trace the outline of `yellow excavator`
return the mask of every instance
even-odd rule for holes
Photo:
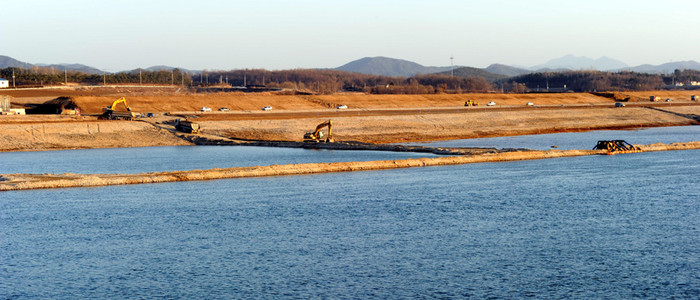
[[[131,109],[126,102],[125,96],[120,98],[113,102],[111,106],[103,108],[103,113],[100,117],[100,119],[111,120],[132,120],[135,116]],[[127,111],[116,111],[115,108],[119,103],[123,103]]]
[[[478,102],[477,102],[473,100],[469,99],[465,102],[464,106],[478,106]]]
[[[324,142],[329,143],[334,142],[332,135],[332,120],[329,120],[322,123],[317,126],[314,132],[307,132],[304,136],[304,142],[316,142],[316,143],[324,141],[323,136],[322,129],[327,126],[328,128],[328,135]]]

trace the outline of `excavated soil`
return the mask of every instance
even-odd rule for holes
[[[70,96],[83,112],[83,116],[37,115],[29,116],[0,116],[0,151],[25,151],[88,148],[129,147],[172,145],[192,145],[191,138],[175,132],[173,126],[164,123],[178,117],[186,117],[202,126],[201,134],[234,139],[264,141],[300,141],[304,133],[313,130],[316,125],[330,118],[334,123],[333,133],[336,140],[376,143],[392,143],[560,132],[700,124],[700,104],[688,100],[694,91],[664,91],[616,93],[612,95],[596,95],[588,93],[541,94],[449,94],[427,95],[369,95],[358,93],[343,93],[332,95],[292,95],[265,93],[193,93],[179,87],[78,87],[61,89],[1,90],[0,94],[11,95],[14,107],[29,103],[41,103],[63,96]],[[157,114],[157,118],[144,118],[139,121],[98,121],[95,116],[104,108],[123,95],[134,112]],[[648,101],[629,102],[625,108],[613,108],[614,98],[627,97],[648,99],[649,94],[674,99],[673,103],[655,103],[654,109],[646,108]],[[479,102],[480,106],[467,108],[463,106],[467,98]],[[203,113],[198,110],[205,106],[214,109],[212,113]],[[334,108],[339,104],[347,105],[349,109],[339,110]],[[484,105],[492,100],[498,104],[490,108]],[[262,106],[273,106],[272,111],[261,111]],[[218,112],[219,107],[228,107],[230,112]],[[534,102],[534,107],[525,106],[525,102]]]
[[[692,91],[627,92],[595,95],[586,93],[548,94],[370,95],[355,93],[328,95],[279,95],[267,93],[191,93],[179,87],[79,87],[62,89],[2,90],[0,94],[11,95],[13,108],[32,103],[43,103],[62,96],[70,96],[83,112],[83,116],[39,115],[22,116],[0,115],[0,151],[19,151],[205,144],[252,145],[271,143],[275,146],[305,146],[301,141],[303,134],[327,119],[333,119],[333,135],[343,148],[364,147],[383,149],[388,146],[375,144],[560,132],[700,124],[700,104],[689,101]],[[458,155],[429,158],[383,161],[262,166],[256,167],[133,174],[0,174],[0,190],[75,187],[264,176],[272,176],[385,169],[547,158],[598,154],[602,152],[589,150],[545,151],[496,151],[492,149],[432,149],[433,153]],[[136,121],[118,121],[96,120],[102,109],[124,95],[133,111],[158,114],[156,118],[140,118]],[[170,122],[176,117],[187,118],[200,124],[202,130],[198,136],[176,132]],[[655,144],[642,147],[646,151],[700,149],[700,142],[671,145]],[[649,95],[674,99],[671,103],[648,103]],[[480,106],[466,108],[462,105],[468,99],[479,102]],[[613,103],[625,99],[628,107],[614,108]],[[199,109],[206,106],[214,109],[212,113],[200,113]],[[219,107],[228,107],[232,112],[217,112]],[[273,106],[273,111],[260,111],[263,106]],[[350,107],[344,110],[334,109],[341,104]],[[490,101],[498,103],[493,107],[483,106]],[[534,107],[525,106],[525,102],[534,102]]]

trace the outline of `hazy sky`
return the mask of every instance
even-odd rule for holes
[[[224,70],[246,68],[265,68],[271,70],[298,68],[333,68],[363,57],[383,56],[409,60],[428,66],[449,66],[452,55],[455,65],[485,67],[493,63],[530,66],[569,54],[594,58],[606,56],[620,60],[630,65],[666,63],[670,61],[693,60],[700,61],[700,0],[667,0],[663,1],[589,0],[582,1],[548,0],[513,1],[508,0],[460,1],[436,0],[375,0],[371,1],[255,0],[240,1],[118,0],[0,0],[0,19],[3,25],[0,34],[0,54],[31,63],[80,63],[109,71],[117,71],[157,65],[165,65],[193,69]]]

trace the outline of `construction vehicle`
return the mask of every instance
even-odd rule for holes
[[[304,142],[316,142],[316,143],[324,141],[323,136],[322,129],[327,126],[328,128],[328,135],[324,142],[329,143],[334,142],[332,135],[332,120],[329,120],[322,123],[317,126],[314,132],[307,132],[304,136]]]
[[[465,102],[464,106],[478,106],[478,102],[474,101],[470,99],[469,99]]]
[[[182,120],[178,118],[178,119],[175,120],[175,125],[176,130],[187,133],[196,134],[198,133],[200,128],[199,124],[195,123],[192,122],[186,119]]]
[[[103,114],[98,118],[108,120],[132,120],[135,116],[131,109],[126,102],[126,99],[123,97],[111,103],[113,105],[103,108]],[[119,103],[123,103],[127,111],[120,111],[114,110]]]
[[[641,152],[641,149],[623,140],[600,140],[597,144],[592,150],[608,150],[605,154],[612,155],[619,153],[626,153]]]

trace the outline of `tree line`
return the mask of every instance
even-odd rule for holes
[[[115,73],[93,74],[77,71],[62,71],[51,68],[39,67],[33,67],[30,69],[11,67],[0,69],[0,78],[7,79],[12,87],[13,83],[18,87],[37,86],[44,86],[61,85],[67,83],[74,83],[94,85],[103,84],[157,84],[161,85],[174,84],[191,85],[192,81],[192,76],[177,69],[170,71],[159,71],[137,70]]]
[[[16,87],[29,86],[60,85],[66,82],[97,85],[102,84],[144,84],[196,86],[200,87],[215,86],[255,86],[318,94],[330,94],[342,91],[352,91],[376,94],[423,94],[483,92],[496,91],[510,93],[569,91],[577,92],[654,90],[681,83],[688,85],[691,81],[700,82],[700,71],[692,70],[677,70],[670,74],[650,74],[625,71],[619,72],[581,71],[532,73],[489,82],[485,78],[476,76],[463,77],[440,74],[427,74],[408,77],[395,77],[363,74],[334,70],[312,69],[299,69],[272,71],[261,69],[252,69],[221,71],[204,71],[194,74],[175,69],[171,71],[160,71],[136,70],[116,73],[90,74],[78,71],[58,71],[52,68],[36,67],[26,69],[13,67],[0,69],[0,77],[9,80],[12,87],[13,76]]]
[[[700,71],[692,70],[676,70],[671,74],[657,74],[639,73],[626,71],[616,72],[587,71],[554,72],[534,73],[522,75],[496,81],[494,85],[497,90],[519,93],[523,92],[555,90],[581,92],[612,91],[639,91],[661,89],[680,83],[687,85],[694,81],[700,83]]]
[[[469,77],[463,78],[454,76],[433,74],[408,77],[395,77],[354,73],[335,70],[302,69],[271,71],[260,69],[247,69],[245,70],[219,71],[204,72],[193,78],[193,85],[207,86],[225,84],[236,86],[260,86],[309,92],[319,94],[330,94],[341,91],[353,91],[377,94],[429,94],[451,92],[487,92],[490,88],[490,84],[482,77]]]

